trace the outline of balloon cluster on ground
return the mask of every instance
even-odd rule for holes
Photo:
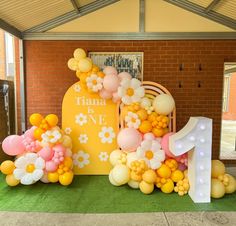
[[[19,184],[30,185],[35,183],[40,180],[45,183],[54,183],[58,182],[62,185],[67,185],[71,184],[74,176],[73,169],[73,162],[71,156],[72,142],[70,137],[64,134],[64,132],[57,126],[58,118],[55,114],[48,114],[45,118],[41,115],[36,113],[31,115],[29,120],[32,126],[31,128],[27,130],[22,136],[15,135],[11,135],[5,138],[2,144],[2,148],[5,153],[11,156],[15,156],[15,161],[7,160],[3,162],[0,167],[2,173],[6,175],[6,183],[10,186],[15,186]]]
[[[212,160],[212,165],[211,178],[212,176],[211,183],[211,197],[216,198],[221,198],[226,194],[230,194],[235,192],[236,190],[236,179],[231,175],[226,173],[225,165],[221,161],[217,160]]]

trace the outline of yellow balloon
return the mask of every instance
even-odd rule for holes
[[[15,178],[13,174],[11,174],[6,176],[6,181],[7,185],[12,186],[16,186],[21,182]]]
[[[57,115],[53,114],[50,114],[46,116],[45,119],[51,127],[55,127],[57,125],[58,121],[58,119]]]
[[[84,58],[86,58],[86,54],[85,50],[81,48],[77,48],[76,50],[75,48],[73,55],[76,60],[80,60]]]
[[[117,164],[117,166],[116,164],[112,171],[112,177],[116,183],[122,185],[128,183],[128,182],[130,179],[130,172],[129,168],[125,165],[121,164]]]
[[[68,60],[67,64],[69,69],[75,71],[79,69],[78,65],[79,67],[79,61],[74,58],[72,58]]]
[[[120,184],[119,184],[115,181],[114,180],[112,176],[112,169],[109,174],[109,180],[112,185],[116,186],[120,186]]]
[[[134,189],[138,189],[139,187],[139,182],[138,181],[130,180],[128,183],[129,186]]]
[[[145,182],[150,183],[155,183],[156,179],[157,179],[157,175],[156,175],[155,171],[150,169],[150,170],[145,171],[143,175],[142,174],[142,178]]]
[[[161,191],[164,193],[169,193],[173,192],[174,188],[174,184],[172,180],[171,179],[167,179],[167,182],[163,185],[161,187]]]
[[[40,128],[36,128],[34,131],[34,135],[35,139],[36,139],[40,141],[42,140],[42,139],[41,135],[45,132]]]
[[[72,168],[73,164],[73,162],[71,158],[67,156],[67,158],[66,156],[63,163],[65,167]]]
[[[59,174],[56,172],[51,172],[49,173],[48,174],[48,181],[52,183],[54,183],[58,182],[59,178]]]
[[[76,69],[78,69],[82,72],[89,72],[92,68],[92,64],[91,60],[88,59],[90,58],[83,58],[85,59],[81,59],[78,64],[78,68]]]
[[[10,160],[5,160],[7,161],[2,162],[0,168],[1,166],[1,171],[2,173],[7,175],[12,174],[15,168],[14,162]]]
[[[224,163],[219,160],[212,160],[212,165],[211,176],[212,178],[216,178],[221,175],[224,175],[225,173],[225,167]]]
[[[229,174],[225,174],[229,179],[229,183],[226,187],[225,185],[225,192],[229,194],[230,193],[232,193],[236,191],[236,181],[234,177]]]
[[[72,147],[72,140],[69,136],[65,135],[63,137],[62,143],[64,147],[69,148],[71,149]]]
[[[121,150],[117,149],[113,151],[112,151],[109,157],[109,160],[112,166],[114,166],[119,163],[119,160],[121,156],[123,153]]]
[[[171,178],[173,181],[173,182],[177,182],[183,179],[184,177],[184,176],[183,172],[179,170],[175,170],[173,173],[172,171]]]
[[[225,187],[221,181],[217,179],[212,178],[214,179],[211,179],[211,197],[216,198],[220,198],[224,196],[225,194]]]
[[[65,172],[65,173],[59,176],[59,180],[60,184],[64,185],[65,186],[66,186],[72,183],[74,175],[72,171],[68,171],[70,172]]]
[[[153,192],[154,188],[154,184],[150,184],[144,181],[141,181],[139,185],[139,187],[142,193],[147,194],[151,194]]]
[[[43,119],[43,116],[41,114],[35,113],[30,116],[29,120],[31,124],[31,125],[39,127]]]
[[[162,164],[160,168],[157,169],[157,173],[160,177],[168,179],[166,178],[169,178],[171,175],[171,170],[166,164]]]

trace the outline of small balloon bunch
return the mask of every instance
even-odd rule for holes
[[[36,113],[30,116],[30,123],[33,126],[20,136],[16,135],[11,135],[5,138],[2,144],[2,148],[5,153],[11,156],[16,156],[15,161],[7,160],[3,162],[0,167],[2,173],[6,175],[6,181],[9,186],[15,186],[19,184],[30,185],[35,183],[40,180],[45,183],[53,182],[54,183],[58,182],[64,186],[71,184],[74,176],[72,169],[73,168],[73,164],[71,156],[72,142],[70,137],[64,134],[64,132],[57,126],[58,118],[55,114],[48,114],[45,118],[41,115]]]
[[[226,194],[230,194],[235,192],[236,190],[236,179],[231,175],[226,173],[226,169],[224,163],[219,160],[212,160],[211,181],[211,197],[214,198],[221,198]],[[204,183],[204,181],[201,182]]]

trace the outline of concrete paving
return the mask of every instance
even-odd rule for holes
[[[26,213],[16,212],[0,212],[0,225],[3,226],[69,226],[200,226],[215,226],[219,225],[230,226],[236,226],[236,212],[189,212],[183,213],[179,212],[153,213],[148,213],[116,214],[75,214],[53,213],[34,213],[30,212]]]

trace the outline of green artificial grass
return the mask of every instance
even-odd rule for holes
[[[47,212],[80,213],[116,213],[151,212],[174,211],[236,211],[236,193],[224,196],[222,199],[212,199],[212,202],[208,204],[194,204],[189,196],[180,197],[175,193],[169,194],[165,194],[157,190],[150,195],[144,195],[138,190],[133,190],[127,186],[117,187],[113,186],[110,184],[107,176],[76,176],[73,182],[70,186],[66,187],[56,184],[44,184],[40,182],[30,186],[19,185],[16,187],[7,187],[3,174],[0,178],[0,211]]]

